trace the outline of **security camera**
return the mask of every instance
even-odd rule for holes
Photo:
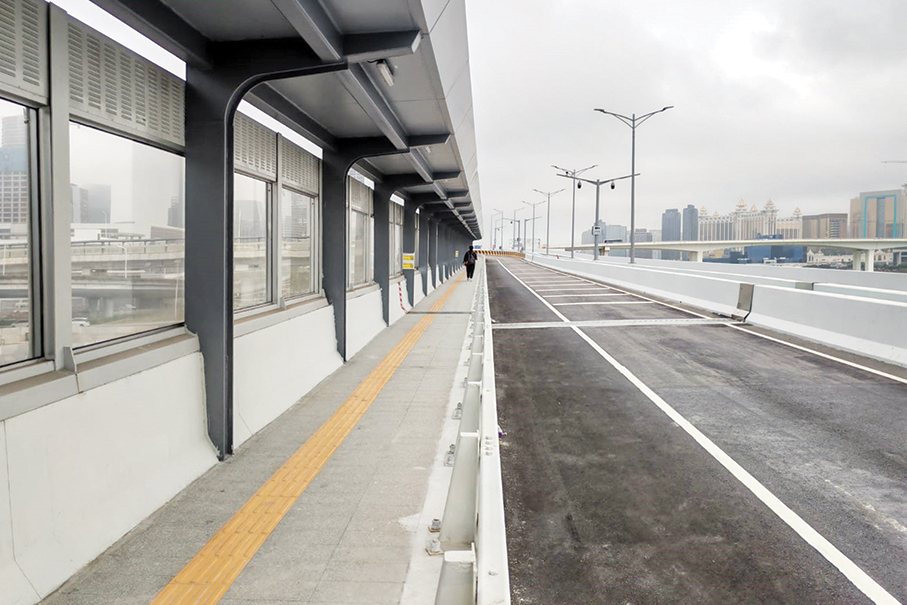
[[[613,181],[610,185],[610,186],[613,191],[616,187],[616,185]]]
[[[581,182],[577,182],[577,188],[580,189],[582,184]]]

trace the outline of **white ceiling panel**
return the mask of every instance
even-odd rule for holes
[[[298,34],[269,0],[217,0],[217,2],[194,0],[160,0],[206,37],[215,41],[233,41],[251,39],[290,38],[298,37]]]

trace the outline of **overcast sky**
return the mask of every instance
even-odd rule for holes
[[[569,180],[556,177],[551,164],[577,168],[599,164],[584,176],[605,179],[630,173],[631,130],[616,119],[593,111],[597,107],[624,114],[643,114],[670,105],[676,106],[637,128],[637,227],[660,229],[662,211],[691,204],[727,214],[740,198],[761,208],[771,198],[786,217],[798,206],[804,213],[849,212],[849,200],[861,191],[898,188],[907,181],[907,164],[883,164],[882,160],[907,160],[907,48],[902,41],[907,28],[907,3],[903,0],[707,0],[561,1],[469,0],[468,5],[470,54],[485,231],[490,237],[492,209],[525,208],[517,217],[531,216],[521,202],[542,199],[533,189],[555,190],[569,185]],[[610,223],[629,225],[630,181],[602,191],[603,218]],[[551,246],[570,241],[570,188],[552,199]],[[577,237],[593,223],[594,186],[577,191]],[[538,222],[536,235],[544,233],[544,221]]]

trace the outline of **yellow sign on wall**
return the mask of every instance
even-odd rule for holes
[[[403,254],[402,265],[404,270],[415,270],[415,253],[408,253],[404,252]]]

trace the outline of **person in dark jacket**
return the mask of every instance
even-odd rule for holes
[[[467,280],[472,280],[477,260],[477,254],[474,249],[472,245],[470,245],[464,256],[463,261],[467,274]]]

